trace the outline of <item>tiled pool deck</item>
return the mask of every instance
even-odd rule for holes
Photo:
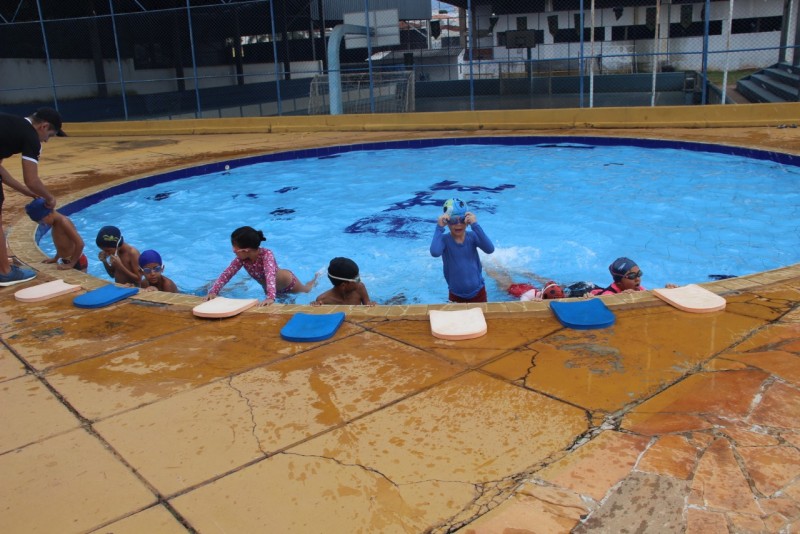
[[[23,216],[24,197],[8,191],[4,212],[12,253],[42,271],[34,282],[0,290],[0,405],[2,409],[0,437],[0,533],[343,532],[538,532],[797,532],[800,520],[800,266],[705,285],[727,299],[727,310],[709,314],[683,313],[646,294],[609,297],[618,322],[609,329],[580,331],[562,328],[542,303],[487,304],[488,335],[474,340],[450,342],[431,337],[424,306],[345,309],[348,318],[331,340],[307,344],[283,342],[278,332],[298,307],[270,307],[225,320],[197,320],[189,310],[198,298],[152,294],[93,311],[74,308],[71,295],[31,305],[14,300],[16,290],[58,277],[90,289],[108,282],[38,264],[42,256],[32,241],[34,225]],[[42,175],[62,203],[113,184],[160,170],[278,150],[370,141],[470,134],[463,132],[321,132],[179,135],[154,131],[150,136],[74,137],[51,140],[43,154]],[[523,132],[546,135],[619,135],[714,142],[800,153],[798,129],[746,128]],[[90,262],[96,255],[91,236],[85,236]],[[16,176],[20,165],[13,157],[4,163]]]

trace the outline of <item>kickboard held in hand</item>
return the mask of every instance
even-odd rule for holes
[[[723,310],[726,306],[726,300],[722,297],[710,291],[695,284],[690,284],[676,288],[663,288],[653,289],[654,295],[663,300],[674,307],[687,312],[696,313],[708,313]]]
[[[132,296],[138,293],[139,289],[131,287],[122,287],[110,284],[75,297],[73,301],[74,305],[81,308],[99,308],[107,306]]]
[[[16,300],[29,303],[43,301],[80,290],[82,286],[74,284],[69,284],[59,279],[34,286],[25,288],[18,291],[14,294]]]
[[[221,297],[217,297],[208,301],[202,303],[194,307],[192,311],[195,316],[205,318],[228,318],[239,314],[256,305],[258,301],[257,299],[240,299]]]
[[[432,335],[437,338],[449,340],[463,340],[476,338],[485,335],[488,329],[486,321],[481,308],[471,308],[464,310],[454,310],[450,311],[438,310],[430,310],[429,313]]]
[[[582,300],[575,302],[570,302],[554,301],[550,303],[551,310],[562,325],[569,328],[581,330],[606,328],[614,324],[615,318],[613,313],[600,299],[592,298],[594,299]]]
[[[332,337],[338,329],[344,320],[345,316],[344,312],[338,312],[329,314],[316,314],[296,313],[279,332],[283,340],[298,342],[308,342],[321,341]]]

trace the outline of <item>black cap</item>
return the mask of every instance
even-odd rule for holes
[[[62,129],[62,117],[58,111],[49,107],[41,107],[35,111],[33,116],[40,121],[44,121],[49,123],[56,129],[58,137],[66,137],[67,135]]]

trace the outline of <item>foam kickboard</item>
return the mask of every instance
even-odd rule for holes
[[[288,341],[305,342],[321,341],[332,337],[338,329],[344,320],[345,316],[344,312],[338,312],[329,314],[316,314],[296,313],[281,330],[280,334],[283,339]]]
[[[14,295],[16,299],[21,302],[35,302],[42,301],[80,290],[82,286],[73,284],[69,284],[59,279],[19,290]]]
[[[723,310],[726,306],[726,300],[722,297],[710,291],[695,284],[690,284],[676,288],[663,288],[653,289],[653,293],[659,298],[671,305],[681,310],[693,313],[708,313]]]
[[[437,338],[449,340],[462,340],[480,337],[486,334],[488,329],[482,309],[477,307],[463,310],[452,310],[448,311],[440,310],[430,310],[429,313],[432,335]]]
[[[122,287],[110,284],[75,297],[73,301],[74,305],[81,308],[99,308],[107,306],[134,295],[138,293],[139,289],[134,287]]]
[[[217,297],[208,301],[202,303],[194,307],[192,311],[195,316],[206,318],[228,318],[239,314],[256,305],[258,301],[257,299],[241,299]]]
[[[566,327],[580,330],[605,328],[614,324],[615,320],[615,315],[600,299],[595,298],[586,300],[580,300],[572,302],[560,301],[551,301],[550,308],[561,324]]]

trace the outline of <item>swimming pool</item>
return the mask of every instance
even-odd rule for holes
[[[292,269],[303,281],[325,267],[332,256],[353,257],[373,298],[379,302],[442,303],[446,295],[440,259],[429,257],[428,246],[442,201],[453,196],[467,200],[498,250],[484,261],[485,265],[508,270],[521,282],[525,270],[566,283],[586,279],[605,285],[608,281],[607,265],[619,254],[634,258],[646,273],[643,283],[648,287],[706,281],[711,274],[741,275],[798,262],[798,157],[698,144],[624,139],[515,137],[427,140],[322,148],[219,163],[138,180],[63,207],[86,241],[91,274],[108,279],[96,258],[95,233],[105,223],[120,226],[127,241],[141,250],[154,247],[164,256],[167,272],[184,292],[201,294],[232,259],[228,237],[234,228],[248,224],[264,231],[281,267]],[[259,296],[264,293],[242,274],[230,283],[228,296]],[[490,300],[510,299],[487,278]],[[297,297],[302,304],[330,286],[325,278],[311,295]],[[50,239],[43,239],[40,247],[51,254]]]

